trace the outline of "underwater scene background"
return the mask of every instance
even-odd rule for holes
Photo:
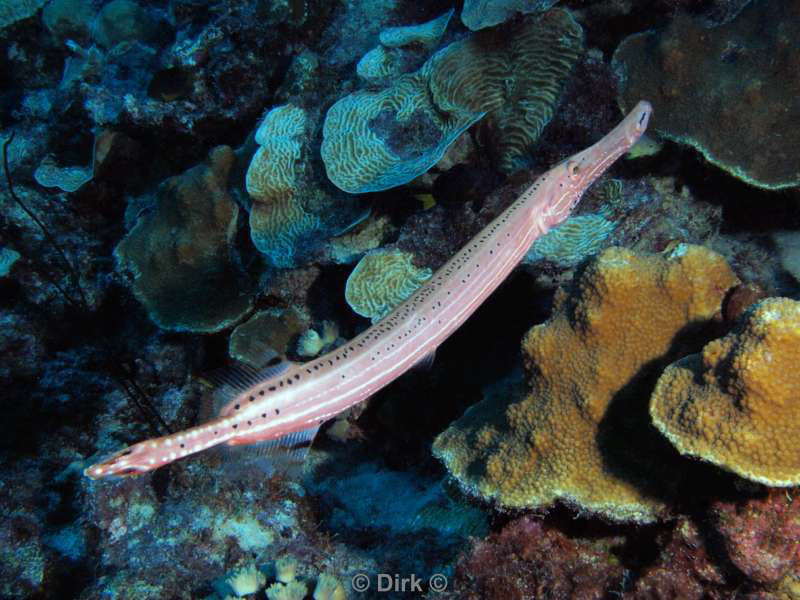
[[[800,0],[0,0],[0,140],[3,162],[0,220],[0,599],[348,598],[647,599],[800,598],[800,111]],[[133,443],[187,429],[218,413],[217,372],[238,364],[259,371],[275,354],[301,364],[342,345],[391,313],[546,170],[605,136],[641,98],[654,106],[647,133],[589,189],[568,220],[538,240],[498,290],[438,350],[434,363],[415,369],[323,425],[309,451],[290,461],[275,447],[213,448],[137,476],[90,479],[83,470]]]

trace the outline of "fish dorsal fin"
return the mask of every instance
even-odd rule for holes
[[[233,411],[234,399],[248,389],[283,374],[295,364],[282,358],[277,353],[273,353],[266,366],[261,369],[256,369],[248,365],[241,363],[221,369],[205,377],[208,382],[214,386],[213,397],[213,403],[215,411],[219,416],[227,416]]]
[[[225,450],[235,459],[250,464],[258,463],[258,468],[270,476],[277,473],[292,474],[300,469],[305,461],[307,454],[319,429],[319,425],[315,424],[307,428],[292,432],[277,438],[265,440],[259,440],[257,436],[235,438],[227,443]]]

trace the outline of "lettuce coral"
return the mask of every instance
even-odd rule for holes
[[[746,478],[773,486],[800,485],[800,373],[797,369],[798,349],[800,345],[800,302],[786,298],[767,298],[754,305],[746,314],[735,331],[706,345],[701,353],[688,356],[668,367],[658,381],[651,399],[650,413],[656,427],[683,453],[704,459]]]
[[[543,507],[558,499],[617,520],[654,521],[663,507],[664,487],[669,479],[658,450],[666,445],[647,429],[646,404],[654,377],[679,353],[688,331],[694,337],[713,324],[727,290],[739,281],[721,256],[702,247],[681,245],[665,254],[640,256],[624,248],[609,248],[586,264],[567,289],[559,289],[550,320],[530,330],[523,341],[523,357],[531,390],[526,396],[510,390],[504,398],[489,398],[474,406],[435,439],[433,451],[465,489],[509,508]],[[655,481],[651,475],[657,464],[663,473]]]

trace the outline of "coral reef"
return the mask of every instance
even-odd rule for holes
[[[435,105],[443,111],[462,110],[488,113],[480,125],[481,135],[497,167],[503,172],[512,173],[518,166],[517,162],[530,148],[552,117],[565,81],[584,49],[583,30],[567,10],[554,9],[541,15],[527,18],[520,23],[480,31],[441,50],[433,58],[430,88]]]
[[[226,190],[226,182],[235,157],[230,148],[222,146],[211,151],[207,165],[200,165],[164,182],[159,189],[155,209],[140,216],[135,226],[119,244],[115,251],[120,271],[131,273],[131,285],[136,296],[145,306],[154,322],[165,329],[212,332],[228,327],[252,308],[252,293],[237,262],[232,242],[236,229],[238,208]]]
[[[723,500],[715,501],[710,508],[710,519],[714,532],[715,541],[721,542],[727,557],[737,569],[753,582],[772,586],[776,595],[783,592],[785,598],[796,598],[800,576],[800,556],[797,549],[800,544],[800,499],[794,490],[771,489],[757,497],[739,501]]]
[[[309,319],[294,307],[284,309],[271,309],[259,311],[234,329],[229,339],[229,353],[232,358],[242,361],[257,369],[264,367],[267,360],[271,357],[274,351],[283,356],[288,356],[296,338],[305,332],[309,325]]]
[[[412,254],[396,250],[378,250],[365,255],[353,270],[347,280],[345,291],[345,297],[349,305],[356,313],[371,319],[373,323],[379,321],[395,307],[408,297],[433,274],[431,269],[414,266]]]
[[[285,268],[297,266],[320,246],[325,239],[348,228],[363,218],[365,212],[340,194],[330,194],[318,184],[313,163],[316,155],[310,142],[316,119],[306,109],[290,104],[272,108],[264,117],[255,134],[255,140],[259,145],[246,172],[246,188],[253,201],[250,213],[250,235],[255,246],[274,267]]]
[[[284,267],[296,266],[298,253],[312,241],[321,225],[319,219],[305,212],[298,197],[297,171],[303,168],[296,164],[302,157],[302,138],[306,136],[308,116],[302,108],[290,105],[272,108],[263,119],[254,136],[259,147],[252,159],[246,175],[246,189],[254,201],[250,214],[250,233],[254,244],[275,266]]]
[[[356,67],[356,71],[360,77],[369,80],[377,80],[411,71],[421,66],[422,62],[427,58],[427,53],[437,45],[447,26],[454,11],[452,9],[437,18],[422,24],[388,28],[380,33],[379,40],[381,44],[371,50],[361,58]]]
[[[527,264],[542,260],[548,260],[561,267],[568,268],[576,265],[587,257],[596,253],[606,245],[606,241],[617,225],[613,222],[607,220],[602,214],[588,214],[568,218],[565,222],[535,241],[524,260]]]
[[[795,368],[797,349],[800,344],[800,302],[784,298],[768,298],[757,303],[745,314],[736,330],[723,338],[708,343],[699,354],[690,355],[669,366],[659,379],[652,396],[650,410],[654,425],[683,453],[702,458],[749,479],[773,486],[788,486],[800,483],[800,413],[796,400],[800,391],[800,376]]]
[[[650,99],[654,107],[653,127],[663,137],[695,147],[712,163],[753,185],[769,188],[791,187],[800,184],[800,160],[795,149],[800,143],[800,134],[794,124],[800,117],[800,109],[794,101],[800,94],[800,52],[792,42],[800,24],[800,1],[768,0],[750,3],[733,21],[709,30],[699,21],[687,16],[678,16],[665,30],[636,34],[625,40],[615,52],[614,63],[622,78],[621,103],[630,107],[642,97]]]
[[[459,598],[522,600],[526,598],[599,598],[603,592],[618,588],[624,572],[623,567],[607,553],[607,547],[615,542],[614,538],[597,540],[573,540],[557,530],[550,528],[534,517],[524,516],[511,522],[500,531],[477,543],[469,553],[457,565],[454,586],[459,592]]]
[[[47,0],[3,0],[0,4],[0,28],[3,28],[34,15],[41,7],[47,3]]]
[[[447,46],[432,56],[417,72],[400,77],[390,86],[379,91],[361,90],[342,98],[329,109],[325,119],[321,152],[328,176],[337,187],[352,194],[386,189],[406,183],[435,164],[454,140],[467,128],[488,112],[485,135],[502,170],[512,170],[516,160],[536,139],[551,117],[563,83],[583,49],[583,32],[568,11],[555,10],[538,17],[530,17],[521,23],[481,32]]]
[[[514,15],[546,11],[558,1],[556,0],[466,0],[462,9],[461,18],[463,24],[473,31],[497,25],[511,19]]]
[[[432,104],[427,84],[430,68],[429,61],[417,73],[400,76],[391,86],[379,91],[362,90],[346,96],[329,108],[324,122],[321,154],[329,179],[339,188],[350,193],[363,193],[383,190],[406,183],[429,168],[439,160],[449,145],[465,130],[482,116],[481,112],[437,110],[436,106]]]
[[[663,255],[639,256],[622,248],[610,248],[591,260],[575,277],[569,289],[558,292],[549,321],[530,330],[522,344],[531,392],[521,399],[514,389],[475,405],[436,439],[432,450],[465,489],[504,506],[519,508],[545,506],[560,498],[580,508],[619,520],[652,521],[663,507],[665,477],[655,483],[650,476],[655,463],[666,469],[658,444],[640,417],[654,376],[706,328],[712,327],[726,291],[738,281],[722,257],[701,247],[681,245]]]

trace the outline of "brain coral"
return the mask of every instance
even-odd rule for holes
[[[437,111],[431,103],[427,85],[429,66],[427,62],[419,72],[399,77],[392,86],[379,91],[361,90],[340,99],[329,109],[324,123],[321,153],[329,179],[339,188],[349,193],[363,193],[383,190],[406,183],[432,166],[440,159],[449,145],[467,128],[482,116],[481,112],[452,111],[448,113]]]
[[[618,520],[653,521],[662,507],[662,498],[676,478],[667,473],[660,452],[669,448],[647,427],[646,400],[659,370],[680,352],[688,334],[696,335],[711,326],[727,289],[738,281],[722,257],[702,247],[681,245],[667,254],[640,256],[624,248],[609,248],[586,264],[576,275],[568,290],[559,289],[550,320],[529,330],[523,342],[523,356],[531,389],[527,396],[510,392],[504,399],[489,398],[472,407],[435,440],[433,450],[459,482],[470,492],[512,508],[545,506],[560,498],[582,508]],[[658,478],[651,477],[655,466],[661,470]]]
[[[315,121],[304,108],[288,104],[272,108],[265,116],[256,132],[255,139],[259,146],[251,161],[246,174],[246,188],[253,201],[250,213],[250,232],[253,243],[273,266],[284,268],[295,267],[330,234],[340,232],[363,216],[354,216],[354,205],[345,199],[333,197],[319,186],[311,159],[313,152],[309,142]]]
[[[559,266],[568,268],[576,265],[585,258],[596,253],[603,248],[607,239],[616,227],[616,222],[609,221],[600,214],[589,214],[570,217],[563,223],[535,241],[525,258],[525,262],[533,262],[544,259],[551,261]]]
[[[415,73],[404,75],[382,90],[360,90],[337,101],[329,110],[325,119],[321,152],[328,176],[337,187],[351,193],[378,191],[406,183],[429,168],[440,159],[449,145],[467,128],[487,113],[486,136],[497,163],[504,170],[513,170],[516,160],[527,151],[551,117],[565,79],[583,49],[583,31],[566,10],[553,10],[544,14],[490,30],[483,30],[438,51]]]
[[[652,395],[650,410],[654,425],[683,453],[696,456],[725,468],[743,477],[773,486],[787,486],[800,484],[800,372],[797,368],[800,344],[800,302],[784,298],[769,298],[761,301],[748,311],[735,331],[706,345],[700,354],[692,354],[669,366],[660,378]]]
[[[543,14],[527,18],[521,22],[481,31],[448,46],[433,56],[430,87],[434,102],[440,110],[487,111],[487,116],[481,125],[482,134],[498,166],[505,172],[514,171],[517,159],[528,151],[552,116],[564,82],[583,51],[583,30],[567,10],[555,9]]]
[[[751,184],[767,188],[791,187],[800,184],[800,129],[796,125],[800,118],[800,49],[795,41],[800,26],[800,0],[764,0],[751,3],[732,21],[711,30],[687,16],[679,16],[663,31],[635,34],[624,41],[614,55],[614,63],[623,80],[621,100],[623,105],[632,106],[641,98],[648,98],[654,106],[653,126],[662,136],[695,147],[711,162]]]
[[[351,273],[346,283],[345,296],[347,302],[356,313],[371,319],[375,323],[384,317],[396,306],[406,299],[433,274],[429,268],[417,268],[412,262],[413,256],[409,253],[397,250],[378,250],[364,256]]]
[[[252,292],[237,262],[232,244],[236,229],[238,207],[228,193],[225,186],[234,158],[232,150],[224,145],[211,150],[207,164],[198,166],[165,181],[158,190],[156,207],[143,215],[114,251],[120,269],[131,274],[134,294],[144,304],[153,320],[162,328],[185,331],[212,332],[225,328],[243,316],[252,307]]]

